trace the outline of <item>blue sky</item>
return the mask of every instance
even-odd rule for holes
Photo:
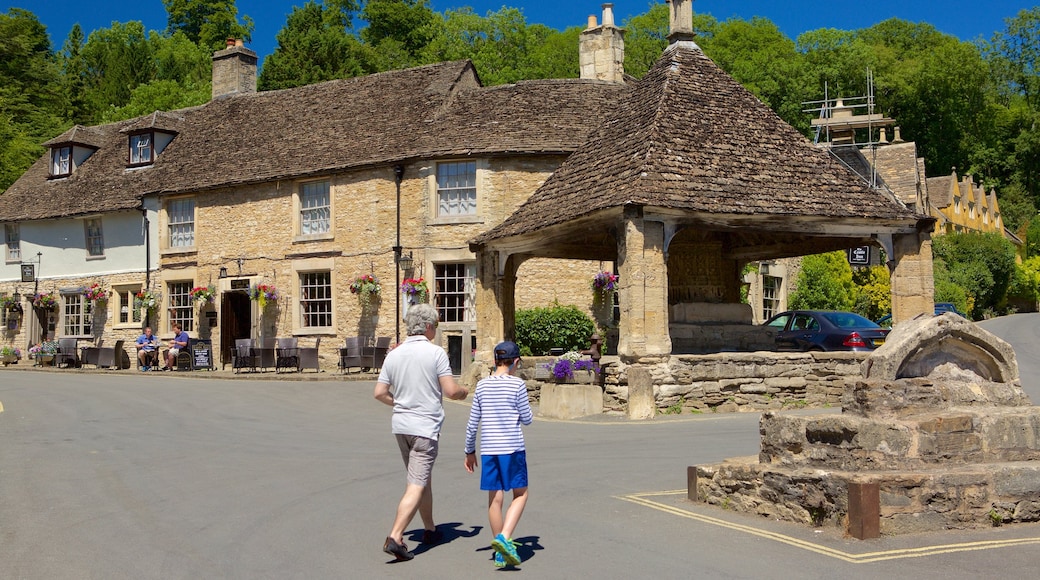
[[[822,0],[698,0],[694,2],[694,12],[710,14],[721,20],[733,17],[749,19],[755,16],[766,17],[778,25],[784,33],[793,39],[803,32],[820,28],[859,29],[893,17],[916,22],[928,22],[941,31],[965,40],[988,37],[1004,28],[1004,20],[1033,5],[1027,1],[990,0],[872,0],[865,2]],[[141,20],[147,29],[165,29],[166,14],[161,0],[17,0],[3,5],[5,11],[11,7],[25,8],[35,13],[46,26],[55,48],[59,48],[74,23],[78,22],[87,34],[93,30],[110,26],[113,21]],[[600,16],[602,2],[598,0],[572,0],[549,2],[542,0],[430,0],[431,7],[438,11],[467,6],[482,15],[505,6],[521,7],[528,23],[541,23],[557,29],[585,25],[589,14]],[[276,47],[275,35],[283,26],[294,5],[303,5],[307,0],[237,0],[238,13],[251,16],[255,24],[252,41],[249,45],[262,59]],[[650,0],[617,0],[613,2],[616,21],[620,26],[626,18],[645,12],[654,2]]]

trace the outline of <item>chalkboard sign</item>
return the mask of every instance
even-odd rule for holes
[[[193,355],[192,359],[193,369],[196,370],[202,369],[209,370],[213,368],[212,357],[212,347],[210,341],[206,340],[199,340],[194,343],[192,350]]]

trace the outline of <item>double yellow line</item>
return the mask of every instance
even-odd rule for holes
[[[823,546],[786,535],[691,512],[674,506],[647,499],[653,497],[679,495],[686,495],[687,489],[655,492],[639,493],[622,496],[616,498],[673,515],[775,541],[815,553],[847,562],[859,564],[891,560],[922,557],[952,553],[993,549],[1026,545],[1040,544],[1040,537],[970,542],[855,554]]]

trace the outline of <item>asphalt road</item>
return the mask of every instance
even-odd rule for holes
[[[1040,526],[1028,525],[860,541],[843,538],[837,529],[816,529],[715,509],[684,500],[686,466],[758,453],[757,414],[669,416],[640,424],[606,417],[574,422],[536,420],[527,430],[531,485],[529,505],[517,531],[524,561],[519,572],[495,570],[490,561],[485,494],[478,490],[478,476],[464,471],[462,441],[468,406],[449,402],[441,455],[435,471],[435,514],[447,533],[447,543],[422,549],[412,562],[390,563],[380,549],[404,484],[404,473],[389,427],[389,409],[371,399],[372,383],[333,381],[218,380],[167,374],[119,375],[105,373],[0,371],[0,579],[305,579],[415,577],[438,579],[520,573],[536,578],[1035,578]],[[1035,370],[1039,315],[1021,315],[983,326],[1014,335],[1024,378]]]

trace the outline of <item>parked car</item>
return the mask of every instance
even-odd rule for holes
[[[962,317],[967,318],[965,314],[959,311],[953,303],[943,302],[934,304],[934,315],[938,316],[946,312],[952,312]],[[885,328],[891,328],[892,324],[892,317],[890,313],[877,320],[876,323]]]
[[[850,312],[796,310],[776,314],[763,325],[776,328],[776,343],[778,350],[811,351],[870,351],[882,345],[890,331],[862,316]]]

